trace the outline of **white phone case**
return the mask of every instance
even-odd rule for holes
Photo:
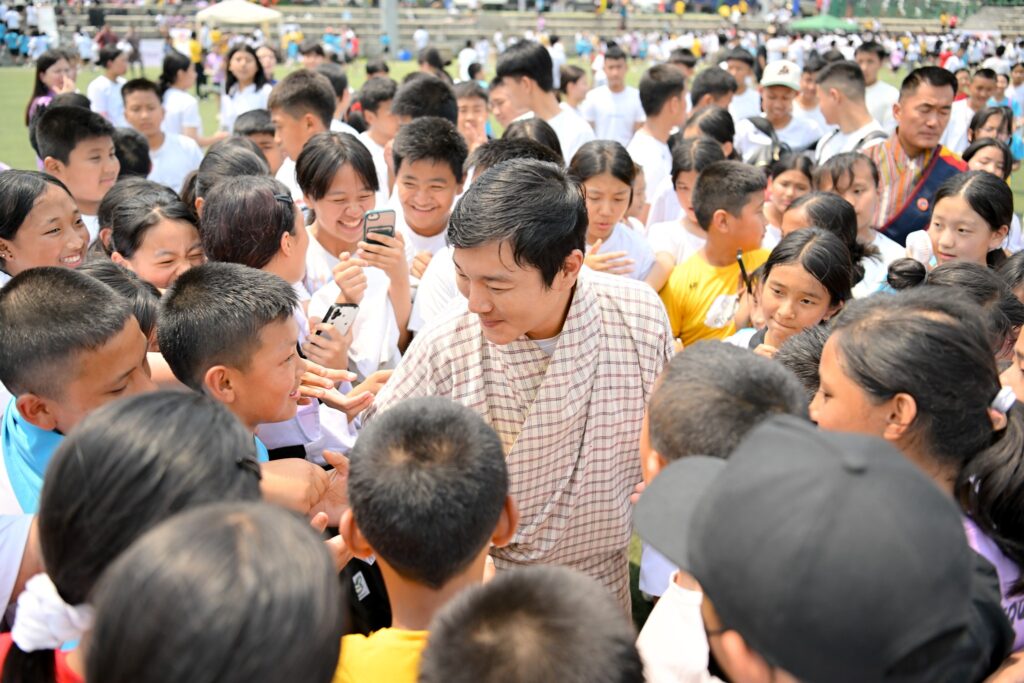
[[[354,321],[358,311],[358,306],[350,305],[336,307],[330,320],[325,320],[325,322],[332,324],[337,331],[342,335],[347,333]]]

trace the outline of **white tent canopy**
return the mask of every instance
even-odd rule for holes
[[[282,21],[282,12],[243,0],[225,0],[197,12],[196,19],[202,23],[239,24],[259,24]]]

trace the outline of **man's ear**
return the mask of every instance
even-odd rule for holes
[[[316,116],[308,112],[302,116],[302,121],[303,125],[306,131],[310,131],[318,128],[319,121]]]
[[[901,122],[902,110],[901,102],[898,101],[893,104],[892,108],[893,116],[898,125]]]
[[[556,275],[551,287],[552,289],[561,290],[569,289],[574,286],[584,261],[584,256],[581,250],[575,249],[564,259],[562,268]]]
[[[233,373],[230,368],[222,365],[214,365],[205,372],[203,379],[203,387],[206,393],[219,402],[229,406],[235,403],[238,399],[237,387],[233,384]]]
[[[375,553],[360,531],[356,522],[351,507],[343,512],[339,522],[339,532],[344,539],[347,546],[353,555],[361,559],[366,560]]]
[[[15,404],[18,411],[27,422],[45,431],[53,431],[57,429],[58,420],[54,411],[55,406],[52,401],[28,392],[17,397]]]
[[[65,164],[56,158],[48,156],[43,161],[44,170],[51,175],[57,176],[65,169]]]
[[[519,520],[519,511],[511,495],[507,495],[504,504],[500,517],[491,538],[491,543],[498,548],[509,544],[514,536]]]

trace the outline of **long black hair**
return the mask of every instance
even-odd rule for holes
[[[193,214],[177,194],[166,186],[141,178],[126,178],[116,184],[101,202],[99,211],[109,222],[103,225],[111,230],[109,243],[105,246],[108,254],[116,252],[130,259],[141,246],[147,232],[163,220],[181,221],[197,227]],[[122,189],[115,193],[115,189],[123,185]]]
[[[987,223],[991,231],[995,232],[1004,227],[1008,229],[1012,222],[1014,205],[1012,191],[1005,181],[985,171],[969,171],[952,176],[941,184],[935,196],[933,207],[938,205],[941,200],[951,197],[961,196],[973,211]],[[988,252],[988,266],[997,267],[1005,260],[1005,255],[1000,248]]]
[[[8,170],[0,174],[0,238],[7,240],[14,240],[19,230],[38,199],[52,186],[58,187],[71,196],[70,191],[60,180],[44,172],[19,170]],[[0,270],[4,270],[4,262],[0,257]]]
[[[243,51],[249,53],[255,61],[256,70],[254,78],[254,83],[256,90],[261,89],[268,81],[265,73],[254,48],[247,44],[242,43],[229,50],[225,63],[226,78],[225,83],[225,93],[230,95],[232,89],[237,83],[237,78],[230,72],[230,62],[232,57],[237,53]]]
[[[36,60],[34,86],[25,109],[24,118],[24,122],[27,127],[30,121],[30,116],[33,102],[39,97],[47,95],[50,91],[49,87],[42,82],[41,77],[45,72],[60,60],[67,60],[67,56],[62,50],[56,49],[50,49],[45,52]]]
[[[803,208],[812,226],[821,228],[838,236],[847,247],[853,260],[853,280],[855,285],[863,279],[865,271],[862,262],[863,258],[878,258],[880,253],[877,247],[872,244],[864,245],[857,240],[858,221],[855,209],[850,203],[838,195],[830,192],[813,191],[798,198],[787,208],[786,212]]]
[[[849,249],[837,235],[820,228],[814,227],[795,231],[787,235],[775,246],[764,265],[762,281],[766,283],[772,270],[779,265],[798,264],[813,277],[828,291],[831,305],[843,304],[852,297],[853,277],[854,267]]]
[[[179,73],[183,71],[187,71],[191,64],[191,60],[186,56],[176,51],[171,50],[165,55],[162,66],[162,70],[158,80],[159,93],[161,98],[166,94],[167,90],[173,87]]]

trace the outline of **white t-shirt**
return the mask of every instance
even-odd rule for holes
[[[115,127],[124,127],[128,125],[124,116],[124,105],[121,93],[121,89],[126,81],[123,77],[118,77],[116,81],[112,81],[102,74],[89,83],[87,90],[87,94],[92,111],[100,114],[110,121]]]
[[[82,214],[81,216],[89,234],[90,238],[90,244],[94,243],[98,237],[99,229],[99,225],[98,216]]]
[[[269,95],[273,87],[268,83],[258,89],[254,83],[240,90],[236,83],[231,94],[226,94],[221,97],[220,116],[220,126],[222,130],[232,131],[235,120],[241,114],[257,109],[266,109]]]
[[[452,247],[446,247],[434,254],[420,280],[410,317],[409,330],[420,332],[437,320],[443,318],[442,314],[449,310],[465,312],[469,304],[458,288]]]
[[[21,14],[12,8],[4,14],[4,23],[9,31],[19,31],[21,24]]]
[[[706,242],[706,238],[694,235],[682,225],[679,219],[670,221],[661,222],[651,225],[648,232],[648,242],[655,254],[663,252],[671,254],[677,264],[683,263],[690,256],[703,248]]]
[[[703,598],[702,592],[686,590],[674,582],[674,575],[667,588],[649,616],[635,643],[644,664],[645,680],[649,683],[722,683],[708,672],[710,650],[700,609]]]
[[[468,70],[471,65],[479,61],[479,56],[476,50],[472,47],[465,47],[458,53],[459,77],[461,81],[468,81],[470,78]]]
[[[953,102],[949,121],[940,142],[957,154],[962,154],[969,144],[967,135],[970,123],[976,112],[968,104],[968,99]]]
[[[646,201],[651,204],[655,198],[655,193],[661,182],[667,177],[671,180],[672,157],[668,145],[654,138],[642,128],[635,134],[627,147],[628,151],[634,162],[643,168],[646,187]]]
[[[0,599],[5,607],[11,600],[13,589],[19,573],[32,522],[32,515],[6,515],[0,515],[0,559],[0,593]]]
[[[194,96],[182,90],[175,88],[170,88],[164,93],[163,104],[165,113],[162,128],[163,132],[170,134],[182,134],[185,127],[193,127],[202,135],[202,120],[199,112],[198,101]]]
[[[622,223],[617,223],[614,228],[611,235],[601,246],[598,253],[626,252],[628,258],[634,260],[634,266],[632,271],[626,275],[632,279],[641,280],[647,276],[654,264],[654,252],[644,237]]]
[[[359,139],[370,152],[373,160],[379,186],[377,197],[377,205],[382,206],[387,203],[390,193],[390,188],[388,185],[388,171],[383,146],[377,144],[370,136],[368,132],[365,131],[357,136]]]
[[[737,124],[741,121],[750,117],[760,115],[761,111],[761,102],[760,93],[756,90],[752,88],[748,88],[742,95],[737,94],[733,96],[729,108],[730,113]]]
[[[296,176],[296,166],[294,161],[287,157],[285,157],[274,178],[282,183],[288,188],[294,203],[301,208],[304,207],[304,196],[298,184]]]
[[[815,121],[822,131],[828,131],[834,129],[835,127],[827,123],[821,111],[820,106],[817,106],[812,109],[804,109],[800,104],[799,100],[794,100],[793,107],[793,117],[807,118]]]
[[[607,85],[589,91],[581,107],[581,113],[585,119],[593,125],[596,138],[604,140],[614,140],[625,146],[629,144],[634,134],[636,126],[646,120],[637,88],[628,86],[620,93],[612,93]]]
[[[358,131],[344,121],[333,117],[329,126],[329,131],[332,132],[347,133],[356,137],[359,135]]]
[[[882,126],[890,134],[896,129],[896,123],[892,108],[899,98],[899,90],[891,85],[880,80],[874,84],[865,88],[865,102],[870,113]]]
[[[788,124],[783,128],[775,131],[780,141],[787,144],[795,153],[806,149],[823,136],[823,131],[813,119],[803,118],[793,116]],[[771,145],[771,139],[755,127],[749,120],[745,119],[736,124],[736,133],[734,137],[734,146],[744,159],[761,147],[767,147]]]
[[[149,180],[162,184],[180,193],[186,176],[198,168],[203,158],[202,150],[192,138],[173,133],[165,133],[165,139],[163,145],[157,150],[150,150],[150,157],[152,164],[152,169],[148,177]]]
[[[579,148],[584,144],[595,139],[594,131],[584,118],[570,111],[562,109],[559,114],[546,121],[554,130],[559,140],[564,161],[568,165]]]
[[[650,203],[647,225],[652,226],[657,223],[680,220],[684,212],[680,205],[670,173],[658,184],[654,191],[654,199]]]
[[[872,243],[880,250],[880,258],[864,258],[861,262],[865,270],[865,274],[861,281],[854,286],[852,292],[854,298],[863,298],[875,293],[885,284],[889,266],[892,262],[907,256],[906,249],[891,239],[877,231]]]
[[[817,145],[815,155],[816,163],[820,165],[838,154],[853,151],[863,151],[883,142],[886,138],[872,133],[886,133],[883,127],[873,118],[869,123],[857,130],[847,134],[837,130],[831,134],[823,137]],[[859,147],[857,146],[871,134],[872,138]]]
[[[1024,235],[1022,235],[1021,224],[1018,216],[1014,213],[1011,223],[1009,231],[1003,244],[1003,248],[1008,250],[1012,255],[1024,249]]]

